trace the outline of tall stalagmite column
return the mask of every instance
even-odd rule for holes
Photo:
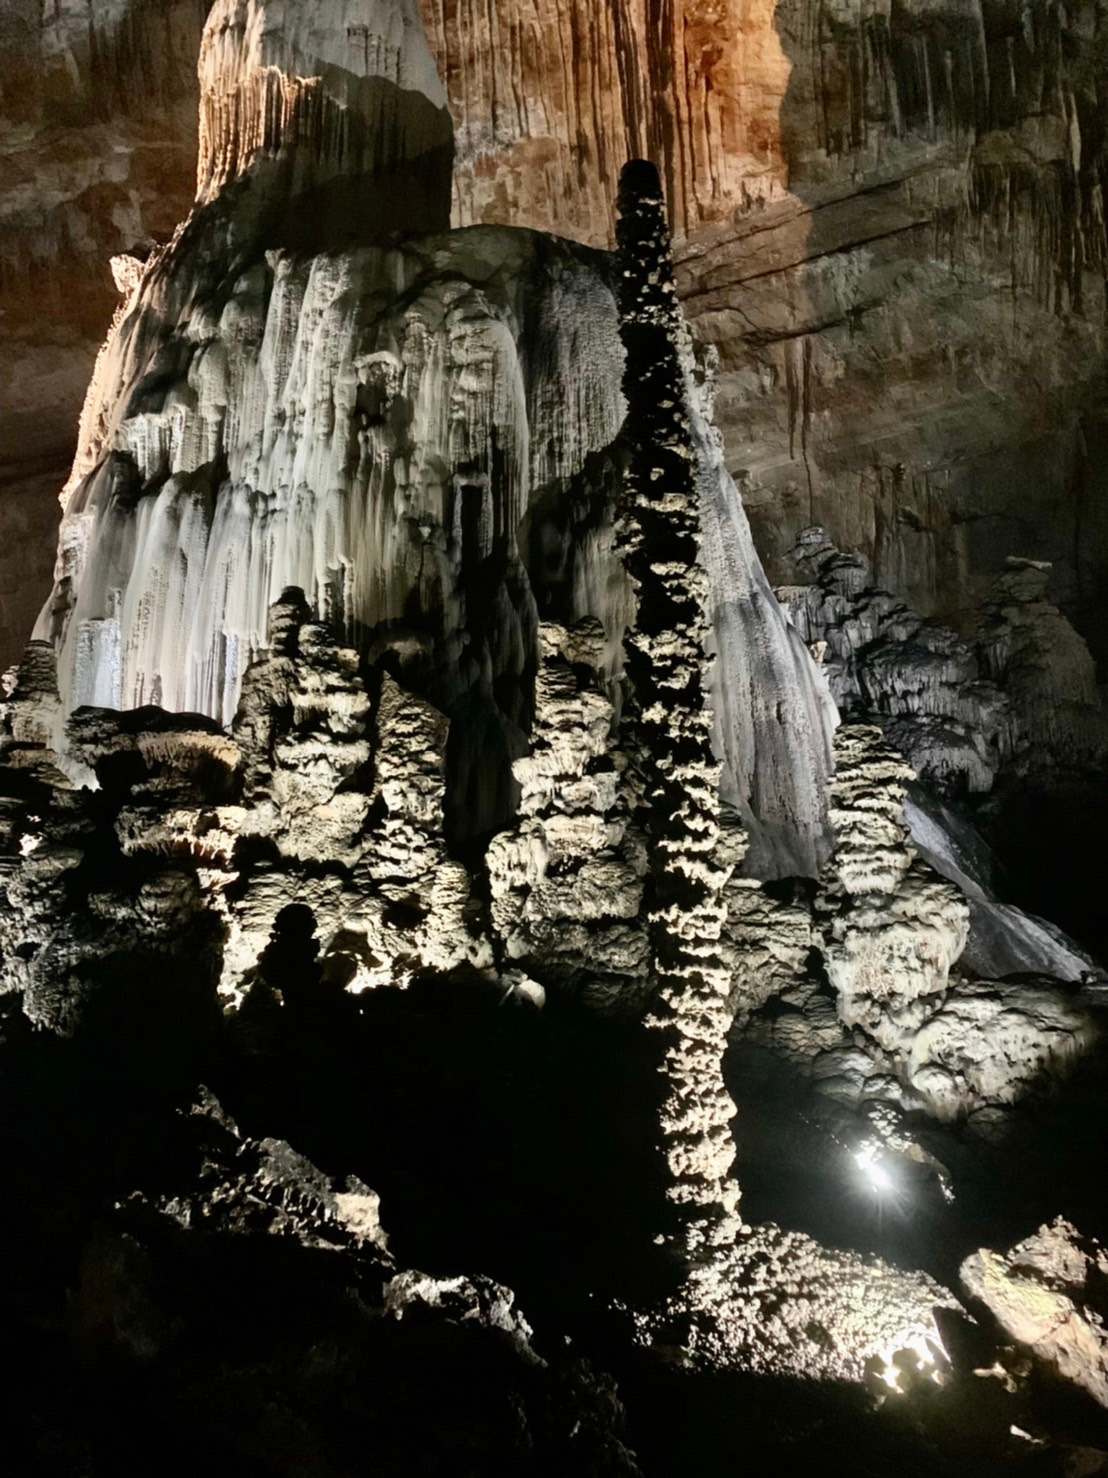
[[[732,1241],[738,1229],[738,1186],[729,1176],[735,1152],[729,1124],[735,1108],[725,1089],[721,1070],[730,1018],[727,1003],[729,979],[718,948],[725,911],[721,895],[730,870],[719,862],[719,764],[712,753],[706,574],[700,562],[700,524],[695,461],[680,349],[682,323],[675,293],[661,186],[655,166],[645,161],[631,161],[621,175],[618,231],[621,332],[627,356],[624,388],[629,407],[626,428],[632,447],[623,520],[623,557],[639,596],[636,622],[625,638],[627,670],[632,686],[651,861],[647,905],[658,1001],[648,1023],[663,1035],[667,1087],[661,1122],[662,1147],[669,1173],[667,1196],[681,1211],[681,1250],[691,1255]]]

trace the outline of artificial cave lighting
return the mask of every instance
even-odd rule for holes
[[[896,1189],[896,1182],[880,1158],[883,1151],[882,1146],[871,1141],[852,1152],[852,1157],[865,1182],[876,1195],[883,1195],[891,1193]]]
[[[903,1342],[874,1357],[870,1364],[871,1379],[885,1391],[900,1396],[908,1396],[923,1383],[940,1387],[947,1383],[951,1369],[951,1360],[940,1340],[911,1333]]]

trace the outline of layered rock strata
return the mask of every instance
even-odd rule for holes
[[[785,556],[799,528],[819,518],[843,547],[864,549],[880,581],[925,613],[955,618],[978,602],[1007,553],[1056,561],[1058,600],[1099,655],[1104,651],[1103,389],[1103,89],[1097,86],[1104,27],[1093,6],[903,5],[823,14],[808,0],[780,4],[564,4],[424,2],[422,14],[459,143],[453,222],[519,225],[607,245],[615,175],[629,153],[649,153],[662,162],[679,238],[678,286],[699,338],[720,353],[719,421],[773,580],[789,578]],[[80,393],[113,302],[105,260],[114,253],[170,234],[192,194],[195,79],[190,74],[205,13],[204,1],[90,0],[80,7],[12,12],[0,52],[4,114],[10,125],[4,200],[5,426],[9,515],[26,534],[1,583],[15,657],[47,580],[51,485],[61,481]],[[300,37],[302,77],[373,58],[384,77],[397,47],[375,13],[347,10],[326,43]],[[41,565],[30,590],[26,554],[36,548]],[[257,25],[258,59],[274,36]]]

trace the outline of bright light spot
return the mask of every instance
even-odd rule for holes
[[[865,1172],[868,1180],[875,1190],[880,1191],[890,1190],[894,1184],[887,1170],[881,1164],[875,1163],[865,1168]]]
[[[1010,1434],[1026,1441],[1034,1445],[1045,1445],[1043,1439],[1036,1438],[1031,1434],[1014,1424],[1010,1426]]]
[[[876,1354],[868,1368],[871,1376],[897,1395],[907,1395],[923,1381],[930,1381],[941,1386],[945,1384],[951,1362],[936,1331],[930,1336],[917,1331],[908,1333]]]
[[[21,837],[20,844],[20,852],[22,857],[29,857],[42,843],[43,838],[41,836],[32,834],[25,834]]]
[[[855,1162],[869,1185],[876,1193],[881,1194],[893,1191],[895,1183],[889,1172],[877,1158],[880,1153],[880,1146],[869,1143],[853,1152]]]

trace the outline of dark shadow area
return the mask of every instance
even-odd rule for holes
[[[1108,872],[1105,843],[1108,838],[1108,782],[1101,776],[1081,780],[1062,780],[1052,785],[1007,786],[989,799],[978,816],[978,825],[1003,866],[1007,894],[1019,907],[1050,920],[1080,943],[1096,960],[1108,960],[1108,909],[1104,906]]]
[[[378,991],[354,1000],[338,991],[293,994],[281,963],[286,1010],[269,1010],[250,999],[230,1035],[231,1051],[212,1086],[247,1133],[281,1135],[325,1170],[356,1174],[381,1194],[391,1244],[401,1264],[439,1273],[480,1270],[510,1285],[537,1326],[567,1332],[597,1317],[611,1295],[629,1295],[652,1278],[649,1227],[662,1225],[664,1202],[653,1153],[652,1112],[660,1095],[652,1042],[637,1024],[610,1025],[556,1000],[544,1013],[514,1002],[482,979],[426,980],[404,992]],[[286,963],[293,950],[282,941],[281,958]]]
[[[962,1121],[944,1125],[921,1114],[909,1115],[902,1126],[931,1161],[890,1150],[881,1158],[890,1178],[889,1187],[876,1191],[851,1155],[869,1131],[859,1112],[820,1093],[766,1049],[739,1039],[731,1046],[726,1065],[727,1084],[737,1107],[735,1125],[745,1218],[754,1222],[771,1221],[809,1234],[825,1245],[877,1255],[897,1266],[923,1268],[947,1287],[958,1289],[961,1262],[980,1247],[1006,1249],[1061,1215],[1087,1235],[1108,1245],[1108,1184],[1098,1168],[1108,1162],[1108,1052],[1103,1045],[1068,1067],[1063,1078],[1044,1078],[991,1124],[972,1126]]]

